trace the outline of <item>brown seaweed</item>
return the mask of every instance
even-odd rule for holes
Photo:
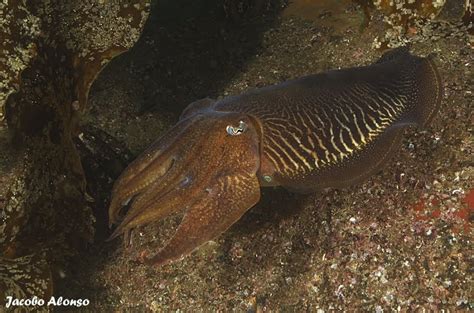
[[[130,48],[138,39],[148,15],[149,0],[137,0],[125,2],[111,1],[45,1],[31,1],[14,0],[0,3],[0,46],[2,53],[0,60],[0,131],[3,138],[11,138],[11,144],[5,141],[0,142],[2,152],[15,152],[15,158],[1,158],[0,172],[8,174],[0,182],[3,195],[0,228],[0,294],[26,297],[52,294],[52,283],[50,269],[52,263],[61,264],[93,238],[93,217],[85,199],[85,179],[79,157],[72,140],[72,135],[78,131],[79,115],[85,111],[89,88],[101,69],[114,57]],[[40,255],[30,256],[34,251],[44,251]],[[17,150],[10,148],[12,143]]]

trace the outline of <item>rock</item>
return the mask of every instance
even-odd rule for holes
[[[8,140],[0,140],[1,161],[0,176],[0,190],[8,190],[1,195],[0,248],[0,289],[5,295],[18,293],[21,297],[40,296],[40,290],[33,288],[40,277],[48,283],[41,283],[45,295],[52,289],[48,266],[52,262],[63,262],[67,258],[75,255],[79,249],[92,240],[94,218],[86,202],[84,173],[72,137],[78,130],[79,115],[85,111],[89,87],[103,67],[115,56],[129,49],[137,41],[148,14],[149,0],[135,0],[121,3],[108,1],[74,1],[45,0],[35,1],[11,0],[0,3],[0,52],[0,130],[1,138],[10,138],[18,150],[12,150]],[[42,258],[25,256],[37,251],[43,251]],[[5,151],[17,154],[17,157],[4,157]]]

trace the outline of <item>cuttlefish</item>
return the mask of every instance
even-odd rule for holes
[[[293,192],[309,193],[328,188],[341,188],[359,183],[380,170],[396,152],[400,145],[404,130],[411,126],[424,127],[430,122],[440,106],[442,94],[441,80],[431,55],[425,58],[412,55],[407,48],[399,48],[386,53],[372,65],[331,71],[308,76],[217,100],[205,99],[191,103],[183,112],[178,123],[128,166],[114,184],[109,212],[110,223],[114,224],[119,220],[123,206],[129,209],[110,238],[113,238],[138,226],[162,219],[175,213],[184,213],[175,234],[155,256],[142,258],[144,263],[158,265],[177,260],[224,232],[260,200],[260,187],[281,186]]]

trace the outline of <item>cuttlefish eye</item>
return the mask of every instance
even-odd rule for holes
[[[245,132],[248,126],[247,125],[244,121],[239,121],[239,125],[237,127],[231,126],[233,125],[228,125],[226,128],[227,133],[232,136],[240,135],[241,133]]]

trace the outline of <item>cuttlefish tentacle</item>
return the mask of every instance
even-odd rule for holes
[[[111,237],[126,233],[133,228],[175,213],[183,213],[184,217],[170,241],[154,256],[142,260],[148,264],[164,264],[178,259],[225,231],[260,199],[260,187],[281,186],[296,192],[311,192],[327,188],[341,188],[361,182],[382,169],[399,147],[405,128],[412,126],[424,127],[430,122],[440,106],[442,92],[441,81],[432,57],[424,58],[411,55],[407,48],[399,48],[385,54],[373,65],[312,75],[219,100],[203,99],[190,104],[174,127],[128,167],[114,185],[109,213],[110,222],[115,223],[123,206],[130,199],[129,210]]]

